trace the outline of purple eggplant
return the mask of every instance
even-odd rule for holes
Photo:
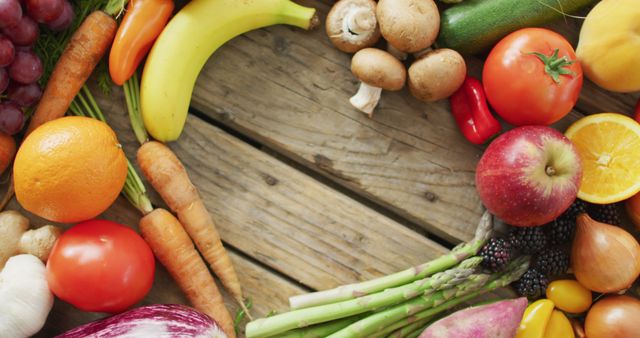
[[[140,307],[109,317],[86,324],[66,332],[55,338],[107,338],[125,337],[130,338],[147,338],[151,337],[166,338],[191,338],[196,337],[219,338],[228,338],[216,322],[208,316],[192,308],[183,305],[169,304],[160,304]]]

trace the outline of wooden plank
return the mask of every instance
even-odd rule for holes
[[[296,284],[286,280],[232,252],[231,257],[239,272],[240,281],[243,285],[247,296],[251,298],[254,304],[251,312],[257,316],[263,316],[275,309],[285,309],[288,305],[288,297],[307,291]],[[34,337],[50,337],[85,323],[104,317],[104,314],[83,312],[60,300],[57,300],[44,328]],[[166,271],[161,265],[157,264],[156,274],[153,286],[149,294],[136,306],[162,303],[171,304],[189,304]],[[128,225],[137,230],[137,223],[140,216],[122,196],[111,208],[100,217]],[[234,300],[223,291],[227,306],[233,315],[238,310]],[[25,213],[36,227],[47,223],[43,220],[29,214]],[[20,209],[14,199],[8,208],[12,210]]]
[[[329,288],[341,284],[384,275],[432,259],[444,253],[446,249],[400,224],[307,176],[196,117],[190,117],[181,139],[170,145],[183,162],[214,218],[224,241],[248,255],[313,289]],[[118,90],[110,99],[100,98],[99,103],[108,112],[108,118],[117,131],[127,153],[132,155],[137,147],[130,129],[121,94]]]
[[[448,103],[424,104],[412,98],[406,91],[385,94],[372,120],[350,107],[347,99],[357,90],[357,84],[349,70],[350,56],[338,51],[330,45],[323,30],[307,32],[287,27],[271,27],[238,37],[216,52],[200,75],[192,101],[193,106],[207,115],[230,126],[307,165],[361,194],[386,206],[437,234],[453,241],[468,240],[481,213],[481,205],[474,186],[474,167],[481,150],[464,140],[448,110]],[[306,4],[319,8],[324,15],[330,5],[316,1],[305,1]]]

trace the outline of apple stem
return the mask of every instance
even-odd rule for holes
[[[550,166],[546,166],[545,171],[545,173],[549,176],[554,176],[556,173],[556,171],[554,167]]]

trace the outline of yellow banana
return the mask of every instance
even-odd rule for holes
[[[141,108],[143,121],[148,132],[156,139],[162,141],[172,141],[177,139],[182,131],[186,120],[190,100],[197,77],[207,60],[218,48],[231,39],[248,31],[276,24],[287,24],[306,29],[311,28],[317,21],[315,9],[301,6],[289,0],[193,0],[178,12],[165,28],[155,43],[145,64],[141,84]]]

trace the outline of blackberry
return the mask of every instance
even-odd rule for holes
[[[533,266],[536,270],[547,275],[560,275],[566,273],[569,267],[569,255],[564,251],[559,248],[552,248],[543,252],[538,256],[534,265]]]
[[[548,240],[551,245],[557,245],[570,242],[573,238],[575,232],[576,222],[576,218],[578,215],[587,211],[587,203],[577,198],[572,205],[562,214],[557,218],[551,222],[545,225],[545,230]]]
[[[545,231],[547,235],[548,241],[553,245],[557,245],[567,243],[571,241],[575,233],[576,225],[576,221],[574,217],[573,219],[561,216],[553,221],[545,225]]]
[[[530,254],[538,252],[546,246],[547,240],[542,227],[538,226],[539,227],[514,227],[508,237],[508,240],[513,248],[519,250],[523,253]]]
[[[536,299],[545,294],[545,291],[548,285],[548,280],[546,276],[534,268],[529,268],[519,280],[515,281],[512,285],[515,290],[519,295],[524,296],[530,299]]]
[[[587,211],[591,218],[597,221],[613,225],[619,225],[621,224],[617,206],[616,204],[606,204],[602,205],[592,204],[588,207]]]
[[[500,270],[510,261],[512,253],[512,248],[509,242],[502,238],[490,238],[484,246],[480,249],[479,255],[483,258],[482,265],[486,268],[490,270],[495,272]]]

